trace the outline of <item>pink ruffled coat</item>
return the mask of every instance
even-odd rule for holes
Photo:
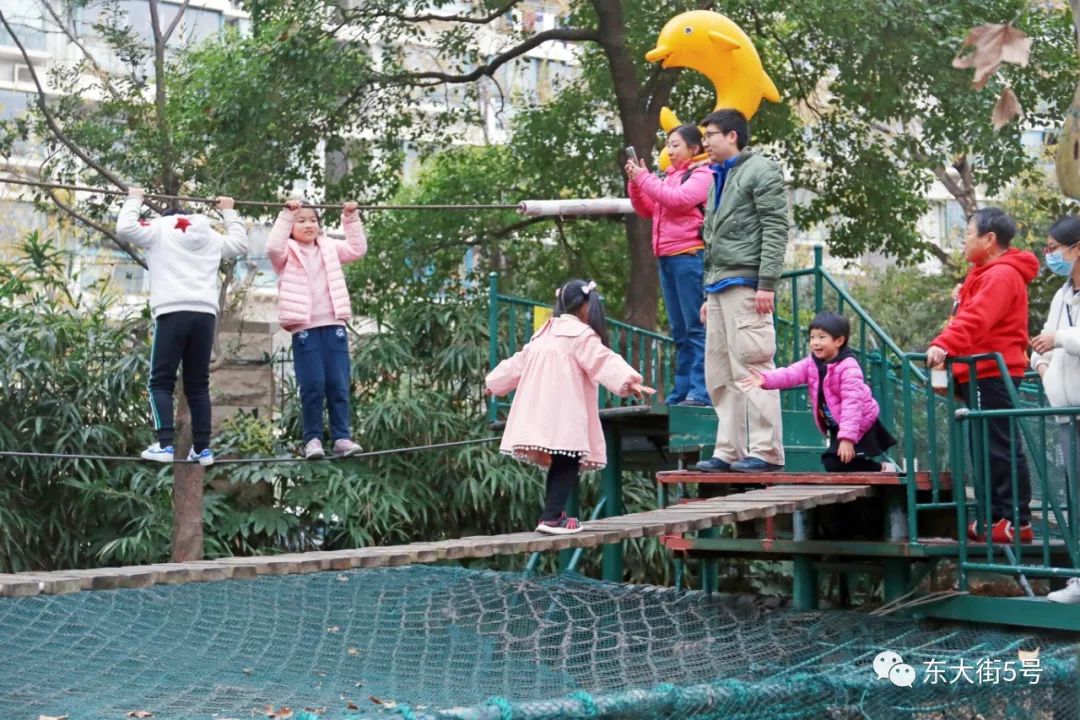
[[[622,397],[629,395],[631,384],[641,382],[641,376],[617,354],[603,345],[595,331],[572,315],[564,314],[547,322],[519,352],[502,362],[486,376],[486,387],[497,397],[517,389],[502,438],[501,451],[519,460],[545,467],[550,465],[552,453],[581,457],[581,470],[601,469],[606,465],[606,447],[598,409],[598,386],[602,385]]]
[[[824,395],[827,406],[839,426],[838,439],[857,443],[873,425],[879,416],[880,408],[864,378],[861,367],[855,357],[847,357],[827,365],[824,386]],[[812,355],[789,366],[762,372],[765,390],[784,389],[806,385],[815,421],[822,433],[827,435],[827,429],[822,426],[818,405],[819,372]]]
[[[299,243],[290,237],[295,215],[291,210],[284,209],[279,214],[270,232],[266,245],[266,251],[274,270],[278,275],[278,316],[280,324],[288,331],[305,326],[310,322],[313,303],[304,256]],[[367,243],[363,225],[357,213],[343,216],[344,241],[329,238],[322,234],[316,240],[327,275],[331,303],[336,319],[344,321],[351,319],[351,302],[341,266],[366,255]]]

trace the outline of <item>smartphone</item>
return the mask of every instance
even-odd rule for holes
[[[629,146],[625,148],[625,150],[628,160],[636,164],[638,160],[634,146]]]

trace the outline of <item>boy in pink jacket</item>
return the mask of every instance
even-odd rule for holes
[[[570,534],[582,531],[580,522],[564,513],[567,500],[578,484],[580,471],[602,469],[606,464],[606,447],[598,409],[598,388],[600,384],[621,397],[655,393],[653,389],[640,384],[642,377],[608,346],[601,301],[594,281],[571,280],[558,290],[554,315],[519,352],[502,362],[486,376],[487,394],[499,396],[516,390],[501,442],[500,452],[547,469],[546,503],[536,531],[547,534]]]
[[[288,202],[280,213],[267,239],[266,252],[278,277],[278,315],[281,326],[291,333],[295,374],[301,397],[304,455],[308,459],[323,459],[323,407],[328,406],[333,453],[341,458],[361,453],[363,449],[350,438],[350,403],[351,372],[346,322],[351,318],[351,302],[341,266],[363,257],[367,250],[367,241],[355,202],[345,203],[343,211],[344,242],[328,238],[323,232],[316,210],[294,200]]]
[[[819,428],[831,440],[828,449],[821,457],[827,472],[897,472],[898,468],[891,462],[882,462],[871,459],[884,453],[897,442],[879,421],[879,406],[866,382],[857,359],[848,346],[851,325],[846,318],[835,313],[825,312],[816,316],[809,325],[811,355],[787,367],[755,374],[740,381],[746,391],[785,389],[806,385],[815,421]]]

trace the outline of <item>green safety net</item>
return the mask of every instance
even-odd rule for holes
[[[542,577],[445,567],[408,567],[288,576],[0,600],[0,719],[68,716],[72,720],[122,719],[140,711],[158,718],[259,718],[261,713],[296,720],[378,717],[514,720],[549,718],[828,718],[985,718],[1080,718],[1075,638],[960,624],[931,624],[845,611],[765,610],[751,598],[599,582],[572,575]],[[884,651],[896,652],[915,672],[908,688],[877,676],[873,660]],[[1038,660],[1023,668],[1017,653],[1039,648]]]

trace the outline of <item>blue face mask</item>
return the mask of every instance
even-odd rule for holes
[[[1052,272],[1060,276],[1069,276],[1072,271],[1074,263],[1070,261],[1065,260],[1063,256],[1063,251],[1059,250],[1045,255],[1045,260],[1047,268]]]

